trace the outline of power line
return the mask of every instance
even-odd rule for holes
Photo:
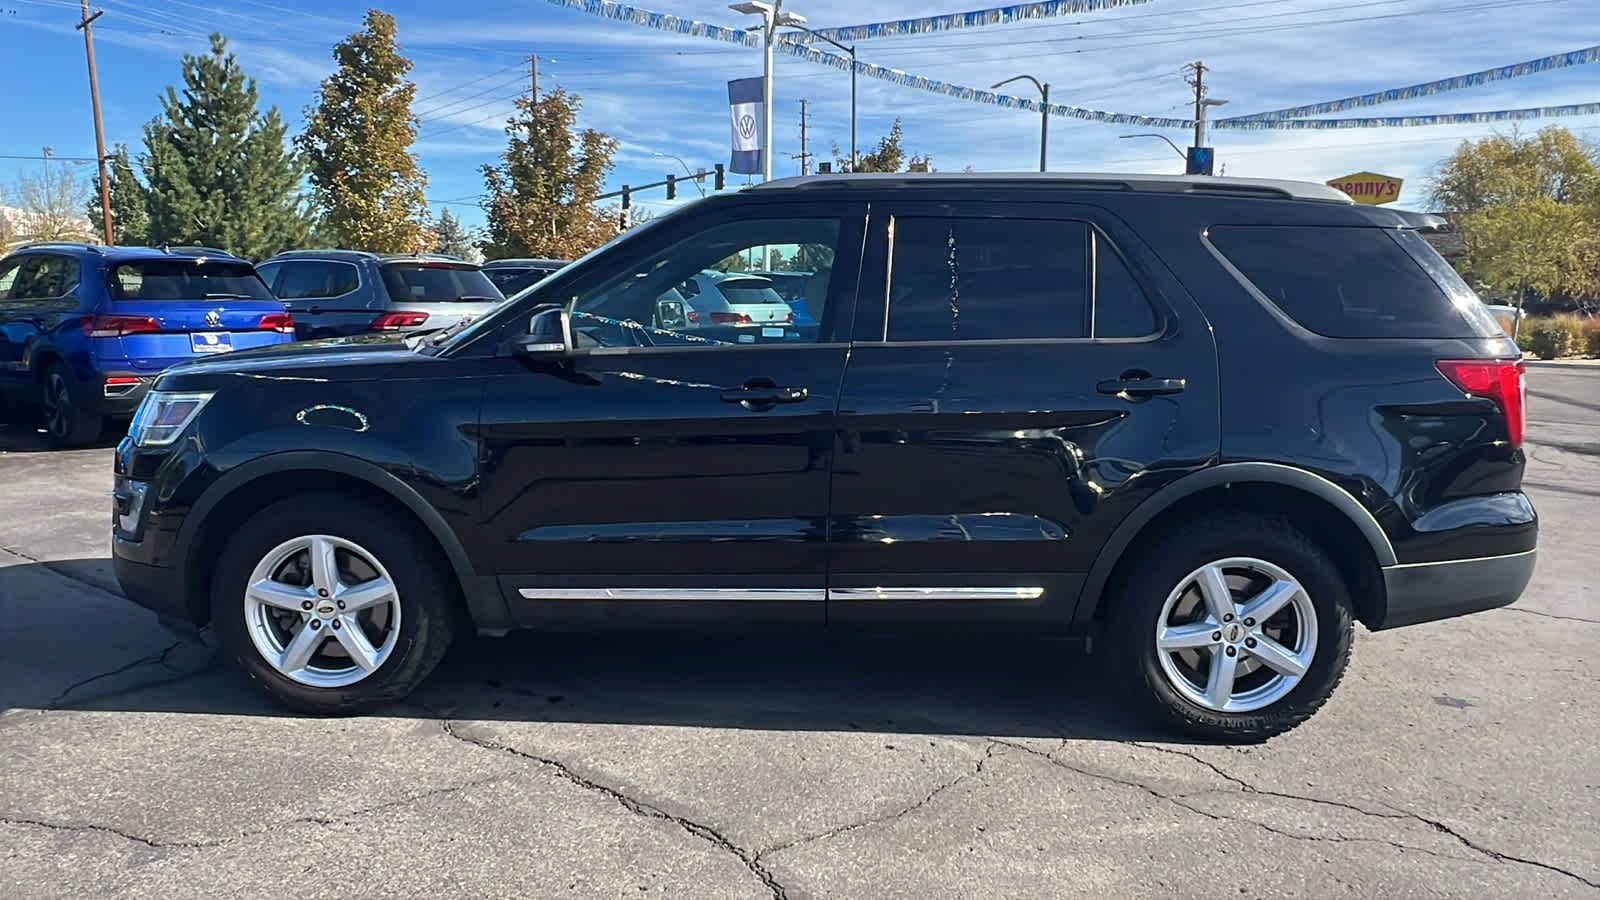
[[[520,73],[514,77],[489,86],[469,95],[464,96],[439,104],[435,104],[426,110],[412,113],[421,121],[442,118],[442,114],[448,111],[451,115],[462,110],[451,109],[497,90],[502,90],[513,84],[520,84],[523,80],[524,76]]]

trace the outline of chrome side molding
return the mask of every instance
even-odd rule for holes
[[[1043,596],[1045,588],[1036,586],[1012,587],[879,587],[815,589],[765,588],[521,588],[518,592],[521,597],[532,600],[630,600],[677,601],[816,601],[921,600],[1034,600]]]
[[[1036,600],[1044,594],[1044,588],[1036,586],[1021,587],[883,587],[831,588],[826,592],[829,601],[900,600]]]

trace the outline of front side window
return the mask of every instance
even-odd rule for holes
[[[338,297],[356,290],[359,285],[359,270],[354,264],[331,261],[295,261],[273,264],[280,268],[274,291],[280,300],[326,298]]]
[[[175,259],[153,258],[111,264],[107,271],[107,286],[113,300],[124,301],[236,299],[272,299],[272,295],[250,264],[210,259]]]
[[[893,222],[887,334],[889,341],[939,341],[1060,338],[1083,338],[1089,336],[1089,306],[1088,225],[1079,221],[948,217],[897,217]]]
[[[573,326],[580,346],[670,346],[763,344],[817,341],[831,282],[829,278],[840,234],[840,221],[828,218],[746,220],[717,226],[655,252],[579,297],[573,307]],[[773,282],[776,272],[811,272],[802,296],[787,302]]]

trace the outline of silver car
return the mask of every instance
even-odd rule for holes
[[[674,289],[687,300],[688,328],[736,325],[787,325],[793,322],[792,309],[774,288],[771,280],[764,277],[707,270],[699,273]]]
[[[423,254],[393,255],[347,250],[303,250],[283,252],[256,267],[263,280],[294,316],[298,340],[372,333],[422,334],[437,331],[483,316],[504,301],[504,295],[478,266],[455,257]]]

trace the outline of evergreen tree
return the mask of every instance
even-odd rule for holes
[[[930,155],[912,155],[908,158],[902,145],[903,135],[902,121],[897,118],[886,136],[880,139],[878,147],[874,150],[860,154],[859,164],[854,171],[865,173],[893,173],[902,171],[917,172],[932,172]],[[850,160],[841,157],[838,146],[834,144],[835,171],[846,172],[852,171]]]
[[[183,92],[169,86],[162,100],[163,114],[145,125],[145,152],[139,160],[148,189],[150,237],[166,242],[220,247],[247,258],[260,259],[307,243],[313,220],[300,187],[306,171],[286,142],[286,127],[275,106],[261,114],[255,82],[242,72],[223,35],[213,33],[209,55],[182,57]]]
[[[413,252],[427,249],[432,244],[424,195],[427,178],[410,149],[416,136],[417,121],[410,109],[417,85],[405,78],[413,63],[398,52],[395,17],[373,8],[366,13],[365,28],[333,47],[339,69],[322,82],[316,104],[307,109],[307,130],[295,140],[309,166],[311,182],[326,224],[340,246],[380,252]]]
[[[618,210],[599,207],[595,201],[613,164],[612,157],[619,145],[615,139],[589,128],[574,135],[580,103],[578,96],[558,88],[540,97],[517,99],[517,113],[507,124],[508,145],[499,165],[482,167],[487,189],[483,205],[488,221],[488,236],[481,247],[489,258],[528,257],[575,259],[618,234]]]
[[[435,231],[435,244],[432,250],[437,253],[459,256],[463,258],[471,258],[475,251],[473,236],[446,207],[440,214]]]
[[[114,159],[110,160],[110,202],[114,235],[109,239],[105,236],[98,174],[93,179],[93,191],[85,211],[97,236],[106,243],[127,246],[136,246],[150,243],[147,189],[138,181],[132,165],[132,158],[125,144],[117,144],[114,151]]]

